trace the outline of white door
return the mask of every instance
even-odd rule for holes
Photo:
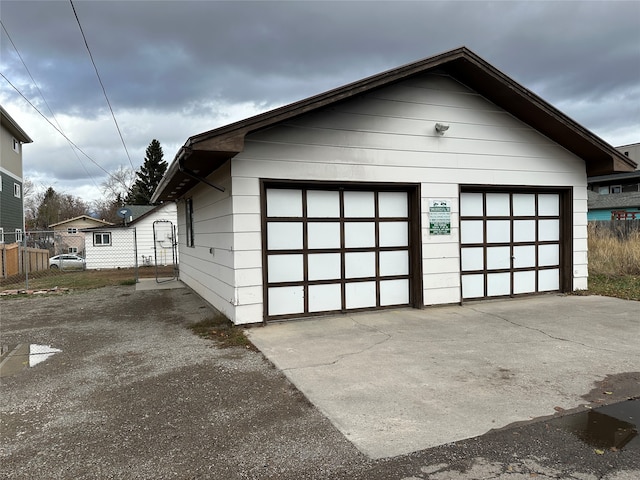
[[[397,305],[409,305],[410,299],[409,199],[407,191],[387,191],[300,187],[296,188],[266,188],[265,246],[266,318],[309,315],[324,312],[340,312]]]
[[[516,192],[461,192],[460,201],[460,224],[462,295],[463,299],[481,298],[558,291],[561,286],[561,193],[528,191]]]

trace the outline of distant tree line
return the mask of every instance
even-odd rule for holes
[[[72,218],[84,215],[90,216],[114,223],[122,221],[117,215],[117,210],[126,205],[152,205],[151,198],[167,169],[168,165],[163,158],[163,151],[159,140],[153,139],[147,148],[143,165],[137,171],[122,167],[110,174],[109,178],[102,183],[101,188],[103,197],[95,202],[87,203],[79,197],[64,193],[58,192],[51,186],[38,188],[27,178],[23,184],[25,224],[27,231],[48,230],[50,225]]]

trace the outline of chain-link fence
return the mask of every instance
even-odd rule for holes
[[[34,231],[25,233],[13,243],[0,244],[0,290],[4,291],[49,289],[82,286],[92,281],[90,272],[103,270],[102,275],[106,274],[108,269],[121,269],[127,271],[119,272],[119,276],[129,275],[134,281],[138,278],[136,259],[135,229],[124,229],[116,235],[109,231],[103,232]]]

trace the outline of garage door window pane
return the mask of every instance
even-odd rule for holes
[[[323,223],[309,222],[307,226],[308,236],[308,248],[311,249],[334,248],[340,248],[340,224],[337,222],[328,222]]]
[[[539,266],[554,266],[559,265],[559,245],[541,245],[538,247],[539,257]]]
[[[483,256],[484,249],[480,247],[476,247],[474,248],[463,248],[461,252],[462,258],[462,270],[465,271],[479,270],[483,270],[484,266],[484,254]]]
[[[509,194],[496,193],[494,194],[488,193],[490,194],[486,194],[486,216],[510,216]]]
[[[379,217],[408,217],[408,207],[407,192],[380,192],[378,196],[379,208]]]
[[[372,222],[347,222],[345,225],[345,248],[350,248],[375,247],[375,224]]]
[[[272,287],[268,289],[269,309],[269,315],[281,315],[288,314],[303,313],[304,309],[303,286],[292,286],[290,287]]]
[[[268,282],[303,281],[303,255],[268,255]]]
[[[345,217],[362,217],[371,218],[375,216],[374,193],[372,192],[358,192],[348,191],[344,193],[344,211]]]
[[[302,234],[302,223],[288,223],[272,222],[267,225],[267,245],[269,250],[301,249],[303,247]]]
[[[535,220],[514,220],[514,242],[534,242],[536,238],[536,229],[535,231],[536,224]]]
[[[542,270],[538,271],[538,290],[542,292],[543,291],[553,291],[559,289],[559,269],[553,269],[551,270]]]
[[[494,274],[487,274],[487,296],[501,296],[510,294],[510,273],[498,273]]]
[[[384,251],[379,253],[380,269],[380,276],[403,275],[408,275],[409,271],[409,253],[405,250],[400,251]]]
[[[531,245],[525,246],[515,246],[513,250],[514,257],[513,264],[514,268],[527,268],[534,267],[536,262],[535,251],[535,246]]]
[[[510,231],[510,221],[506,220],[487,220],[487,243],[506,243],[510,242],[511,238]]]
[[[510,268],[511,264],[510,253],[510,247],[491,247],[487,248],[487,269],[493,269],[491,270],[502,269],[506,269]]]
[[[483,193],[461,193],[460,198],[461,203],[460,208],[461,209],[460,214],[462,216],[483,216]]]
[[[538,237],[539,241],[559,241],[559,220],[540,220],[538,223]]]
[[[408,222],[381,222],[379,225],[379,242],[381,247],[408,246]]]
[[[462,290],[463,298],[473,298],[484,297],[484,275],[480,274],[475,275],[466,275],[462,276]]]
[[[376,282],[358,282],[356,283],[347,283],[345,288],[346,302],[346,308],[348,309],[372,307],[376,306]]]
[[[270,217],[302,217],[302,190],[277,189],[267,189],[267,215]]]
[[[538,194],[538,216],[559,216],[559,195],[555,194]]]
[[[340,216],[340,207],[339,192],[335,191],[323,191],[309,190],[307,193],[307,213],[308,217],[325,218],[335,218]]]
[[[396,305],[404,305],[409,303],[409,291],[408,280],[402,279],[397,280],[380,281],[380,302],[381,306]]]
[[[341,288],[340,284],[332,284],[328,285],[309,285],[309,311],[312,312],[339,310],[341,309]]]
[[[535,194],[513,194],[513,216],[535,216]]]
[[[337,253],[333,253],[329,254],[310,254],[308,257],[308,276],[310,281],[319,280],[339,279],[341,275],[341,256]]]
[[[484,239],[483,232],[483,222],[479,220],[466,220],[461,222],[461,243],[483,243]]]
[[[532,293],[535,292],[535,271],[528,271],[524,272],[514,272],[514,294]]]
[[[376,263],[375,252],[357,252],[353,253],[345,253],[345,272],[346,278],[351,278],[374,277],[376,270]]]

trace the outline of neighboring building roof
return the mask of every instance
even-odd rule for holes
[[[640,208],[640,192],[626,192],[614,194],[604,194],[602,195],[592,191],[588,191],[588,210],[594,210],[624,208]]]
[[[32,143],[33,141],[27,134],[18,124],[8,113],[0,104],[0,121],[1,125],[5,128],[18,140],[23,143]]]
[[[615,174],[595,176],[593,177],[588,177],[588,183],[596,183],[604,181],[611,181],[632,179],[636,178],[640,178],[640,171],[632,171],[634,172],[615,173]]]
[[[92,221],[103,224],[104,225],[113,225],[109,222],[107,222],[103,220],[97,219],[93,217],[86,215],[83,215],[68,219],[54,224],[49,225],[49,228],[51,228],[69,223],[80,220],[91,221]]]
[[[427,71],[439,70],[450,75],[576,155],[585,161],[588,175],[599,175],[636,169],[636,163],[591,132],[524,87],[513,80],[465,47],[450,51],[390,70],[320,94],[249,118],[235,123],[190,137],[176,155],[155,192],[151,201],[178,199],[197,183],[217,169],[225,162],[243,150],[246,135],[299,115],[304,114],[376,89],[391,85]]]
[[[123,228],[127,228],[133,226],[140,221],[145,218],[157,212],[163,208],[171,204],[173,202],[167,202],[154,206],[132,205],[125,206],[131,210],[132,210],[132,214],[133,220],[127,223],[107,224],[112,229]],[[104,230],[104,226],[98,226],[94,227],[90,227],[82,228],[81,231]],[[140,211],[147,210],[138,216],[133,215],[133,211],[132,207],[143,207],[138,209]]]
[[[125,205],[124,208],[130,209],[131,213],[132,221],[143,215],[157,208],[157,206],[151,205]]]

